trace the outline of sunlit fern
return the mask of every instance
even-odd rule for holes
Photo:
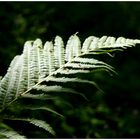
[[[90,84],[94,86],[99,90],[100,90],[97,84],[93,81],[91,81],[77,77],[76,75],[80,73],[88,73],[97,69],[103,69],[110,72],[114,72],[113,68],[109,65],[104,62],[95,59],[91,56],[94,54],[100,54],[105,53],[109,54],[114,51],[121,50],[135,45],[140,42],[139,40],[127,39],[123,37],[116,38],[104,36],[100,38],[93,36],[87,38],[82,45],[78,36],[74,33],[69,39],[66,45],[64,45],[62,38],[57,35],[53,43],[48,41],[43,45],[41,40],[37,39],[34,41],[27,41],[24,46],[23,53],[20,55],[15,56],[11,63],[5,76],[1,79],[0,84],[0,111],[2,115],[5,109],[11,106],[16,101],[22,98],[42,99],[46,99],[51,98],[48,93],[52,93],[56,92],[57,93],[61,92],[72,93],[83,96],[85,99],[86,97],[84,94],[69,86],[69,84],[63,84],[66,83],[81,83]],[[46,123],[41,120],[25,118],[20,118],[16,120],[27,121],[35,125],[40,127],[53,134],[54,133],[51,127]],[[4,131],[0,128],[0,135],[5,135],[7,133],[7,137],[11,137],[17,134],[17,138],[20,135],[10,129],[8,134],[8,128]],[[61,116],[60,114],[56,112],[49,108],[40,107],[36,107],[33,109],[43,109],[52,112]],[[1,122],[1,124],[5,116],[3,115]],[[14,118],[10,118],[14,120]],[[71,77],[68,76],[71,75]]]

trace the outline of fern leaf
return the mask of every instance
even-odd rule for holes
[[[105,39],[103,45],[100,45],[99,48],[114,48],[115,50],[116,47],[120,47],[124,49],[124,48],[129,47],[135,45],[134,40],[133,41],[129,40],[125,39],[127,38],[121,37],[120,37],[116,39],[113,37],[106,37],[106,41]]]
[[[48,111],[61,117],[65,117],[64,116],[54,110],[50,108],[44,107],[34,107],[28,106],[30,107],[26,107],[25,109],[34,110],[43,110]]]
[[[81,79],[77,78],[73,78],[61,77],[51,77],[47,80],[46,81],[62,82],[62,83],[69,82],[73,82],[86,83],[93,84],[91,85],[97,86],[95,82]]]
[[[89,37],[84,41],[82,49],[82,52],[86,54],[90,52],[88,51],[98,51],[96,50],[100,51],[98,50],[102,51],[99,49],[104,49],[111,48],[115,50],[117,49],[115,48],[120,48],[118,47],[125,49],[126,47],[130,47],[135,45],[135,44],[140,42],[137,40],[127,39],[123,37],[120,37],[116,39],[114,37],[110,37],[104,36],[100,38],[94,37],[95,36],[91,36]]]
[[[52,42],[49,42],[47,41],[44,46],[44,52],[45,60],[44,60],[46,64],[46,68],[48,69],[48,74],[50,74],[55,71],[55,62],[54,58],[55,60],[54,53],[53,54],[54,50]]]
[[[9,120],[14,120],[19,121],[17,120],[22,121],[28,122],[32,124],[45,130],[53,135],[55,135],[55,133],[51,126],[47,123],[45,121],[32,118],[12,118],[8,117],[10,118],[5,118]]]
[[[86,53],[85,54],[89,52],[89,47],[93,41],[94,37],[95,36],[91,36],[87,38],[86,38],[83,44],[82,48],[81,52],[82,50],[82,53]]]
[[[62,38],[58,36],[56,36],[54,46],[54,50],[55,62],[55,66],[57,70],[59,68],[62,67],[65,63],[64,59],[65,61],[64,57],[65,59],[64,51],[64,44]]]
[[[4,130],[0,130],[0,135],[1,135],[6,138],[13,139],[25,139],[25,136],[23,136],[19,134],[15,131],[3,129]]]
[[[99,39],[98,37],[94,37],[94,38],[90,45],[88,49],[90,50],[88,51],[92,50],[94,50],[98,49],[98,45]]]
[[[6,137],[6,138],[13,139],[25,139],[25,136],[19,135],[16,131],[12,131],[4,129],[5,130],[0,130],[0,135],[2,135]]]
[[[28,89],[35,84],[35,81],[38,80],[38,75],[36,75],[37,71],[35,57],[36,57],[34,53],[35,52],[33,48],[33,44],[32,46],[33,42],[31,41],[27,41],[24,46],[23,55],[23,62],[24,60],[23,64],[24,68],[24,72],[23,73],[28,76],[25,76],[26,79],[24,80],[27,81],[27,89]]]
[[[2,104],[2,106],[5,106],[5,104],[12,100],[13,100],[13,96],[16,92],[16,91],[15,87],[19,77],[17,76],[19,76],[19,72],[16,70],[20,67],[21,63],[20,63],[21,61],[20,56],[16,56],[11,63],[7,73],[1,81],[0,90],[0,101]]]
[[[37,69],[38,74],[36,75],[39,75],[38,80],[39,81],[43,79],[46,75],[47,69],[44,64],[44,58],[45,56],[43,55],[43,51],[42,47],[43,49],[42,42],[40,39],[36,39],[33,45],[33,48],[36,54],[34,55],[38,58],[36,60],[38,61],[35,63],[38,70]]]
[[[89,73],[91,71],[89,70],[83,70],[79,69],[81,70],[77,69],[62,69],[61,71],[57,72],[58,74],[67,75],[81,73]]]
[[[32,118],[33,119],[27,118],[29,119],[21,118],[15,118],[10,120],[16,120],[25,121],[30,123],[45,130],[53,135],[55,135],[55,133],[51,126],[47,123],[45,121]]]
[[[78,57],[81,53],[81,44],[80,40],[78,36],[75,35],[77,34],[73,35],[69,38],[69,39],[66,46],[66,51],[65,60],[69,62],[75,57]]]
[[[55,135],[55,133],[51,126],[44,121],[35,119],[24,119],[24,121],[27,121],[32,124],[41,128],[42,128],[47,131],[53,135]]]
[[[134,40],[132,40],[132,43],[136,44],[140,44],[140,40],[136,39]],[[126,39],[126,41],[128,43],[131,41],[127,41],[128,40],[130,39]]]
[[[109,69],[107,70],[113,71],[110,67],[103,65],[87,64],[79,63],[68,63],[64,66],[67,68],[71,68],[82,69],[87,69],[85,70],[91,69],[102,68]]]
[[[15,131],[11,128],[5,124],[4,123],[0,123],[0,138],[4,138],[15,139],[25,139],[25,136],[21,135],[17,132]]]
[[[103,46],[105,41],[106,41],[107,37],[108,36],[102,36],[99,40],[98,46]]]
[[[14,76],[17,77],[16,87],[17,85],[15,97],[17,98],[20,94],[21,93],[24,91],[25,87],[27,87],[27,83],[24,81],[26,81],[25,76],[26,78],[24,71],[25,67],[24,69],[24,65],[22,65],[23,63],[23,56],[22,54],[19,58],[20,65],[18,66],[17,70],[17,74]]]
[[[45,92],[50,92],[59,93],[63,93],[63,92],[75,94],[80,95],[86,99],[87,101],[87,98],[83,95],[85,94],[79,93],[81,92],[75,91],[75,90],[71,88],[67,88],[60,86],[56,85],[52,86],[40,85],[38,85],[34,87],[33,90]],[[25,94],[21,95],[22,96]]]
[[[2,79],[0,83],[0,109],[4,109],[8,105],[20,97],[22,98],[25,94],[29,97],[27,94],[32,95],[29,93],[33,90],[42,90],[43,93],[56,91],[69,92],[78,94],[80,93],[70,88],[69,88],[53,84],[52,86],[46,84],[49,82],[54,81],[59,84],[60,82],[63,83],[67,81],[72,82],[84,82],[91,83],[88,81],[84,81],[80,79],[76,79],[74,75],[70,79],[61,77],[54,77],[58,74],[61,74],[62,76],[66,74],[71,74],[86,73],[98,69],[102,69],[114,72],[113,68],[109,65],[101,61],[96,60],[92,58],[88,58],[86,55],[94,54],[107,53],[118,50],[124,49],[124,48],[133,46],[140,42],[140,40],[135,39],[127,39],[123,37],[116,38],[109,36],[110,37],[104,36],[100,38],[93,36],[86,38],[82,46],[79,38],[75,33],[69,39],[66,45],[66,47],[64,50],[64,44],[62,38],[58,36],[55,39],[54,44],[47,41],[43,47],[41,40],[37,38],[34,42],[32,41],[27,41],[24,46],[24,49],[22,54],[14,58],[10,65],[6,75]]]
[[[40,94],[36,94],[38,95],[34,94],[28,93],[30,94],[25,94],[20,97],[24,98],[37,99],[42,100],[46,100],[55,99],[49,95],[43,94],[44,93]]]

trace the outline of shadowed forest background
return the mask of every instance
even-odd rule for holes
[[[0,75],[4,76],[10,63],[14,56],[22,53],[24,42],[28,40],[34,40],[39,37],[45,44],[45,41],[54,39],[55,35],[60,35],[64,40],[65,44],[71,34],[78,32],[78,35],[83,42],[86,37],[93,35],[101,38],[104,35],[117,37],[122,36],[127,38],[136,39],[134,38],[140,39],[140,2],[0,2]],[[94,91],[87,87],[87,91],[90,90],[88,95],[89,101],[80,102],[79,99],[75,99],[74,104],[71,100],[71,105],[64,104],[61,100],[56,102],[58,109],[66,118],[57,118],[56,116],[46,117],[56,132],[56,137],[59,138],[140,138],[140,63],[139,61],[140,49],[138,45],[134,48],[129,48],[121,52],[115,53],[114,57],[104,56],[100,58],[102,60],[108,63],[114,67],[118,75],[111,75],[101,72],[97,74],[95,80],[104,92],[104,95],[95,95]],[[39,133],[33,129],[31,134],[28,129],[32,130],[28,127],[25,131],[28,137],[39,137],[46,138],[47,134],[43,131]],[[17,124],[10,124],[16,126],[17,128],[24,127]],[[92,74],[87,77],[88,78],[92,78]]]

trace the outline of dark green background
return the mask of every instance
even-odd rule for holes
[[[82,41],[88,36],[92,35],[100,37],[104,35],[117,37],[122,36],[129,38],[136,39],[134,38],[140,39],[140,2],[0,2],[0,75],[4,75],[13,57],[18,54],[21,54],[25,40],[34,40],[37,38],[41,38],[43,42],[54,39],[55,35],[60,35],[64,40],[66,42],[70,35],[79,32],[78,35]],[[90,100],[89,102],[84,101],[84,103],[72,108],[65,107],[65,105],[58,101],[57,102],[61,113],[62,113],[67,117],[64,119],[57,119],[54,117],[52,125],[57,134],[57,138],[140,138],[140,74],[139,76],[140,68],[140,63],[139,61],[140,49],[138,44],[135,48],[130,48],[122,52],[116,53],[115,57],[103,57],[103,60],[114,66],[119,76],[109,75],[102,73],[98,73],[93,80],[96,80],[100,86],[105,92],[102,96],[94,98],[94,93],[88,95]],[[34,133],[29,135],[29,137],[48,137],[44,134],[35,135]],[[91,78],[92,74],[88,76]],[[77,105],[79,101],[77,98]],[[87,86],[87,92],[89,89]]]

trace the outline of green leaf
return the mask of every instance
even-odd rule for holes
[[[15,131],[3,129],[4,130],[0,130],[0,135],[2,135],[4,137],[11,139],[25,139],[25,136],[23,136],[19,134]]]
[[[53,135],[55,135],[55,133],[51,126],[47,123],[45,121],[32,118],[14,118],[8,117],[10,118],[4,118],[8,120],[12,120],[15,121],[13,120],[18,121],[16,120],[21,121],[23,121],[28,122],[32,124],[45,130]],[[15,133],[16,133],[16,132],[15,131]]]
[[[52,109],[47,107],[34,107],[28,106],[30,107],[26,107],[25,109],[34,110],[41,110],[48,111],[57,115],[61,117],[65,117],[64,116]]]
[[[15,139],[25,139],[25,136],[21,135],[16,131],[15,131],[11,128],[5,124],[4,123],[0,123],[0,138],[4,138]]]
[[[103,53],[110,54],[110,52],[124,49],[124,48],[133,46],[140,42],[140,40],[127,39],[123,37],[116,38],[109,36],[110,37],[104,36],[100,38],[93,36],[88,37],[84,42],[82,46],[80,45],[82,44],[78,36],[75,34],[68,39],[67,43],[65,48],[62,38],[58,36],[55,38],[54,43],[48,41],[43,45],[41,40],[37,39],[34,41],[27,41],[24,46],[24,49],[22,54],[15,57],[12,61],[6,74],[2,79],[0,83],[0,109],[2,110],[19,98],[22,98],[24,94],[29,94],[33,90],[37,90],[43,88],[42,91],[47,92],[53,91],[54,92],[60,91],[64,92],[79,93],[70,88],[61,87],[55,84],[50,86],[44,84],[52,81],[52,77],[55,77],[55,81],[58,83],[68,81],[72,82],[76,82],[75,79],[76,74],[72,76],[71,79],[56,77],[54,76],[58,74],[64,75],[83,73],[87,73],[97,69],[103,69],[107,71],[115,72],[111,66],[103,62],[90,57],[91,54],[98,54]],[[76,80],[80,83],[84,80]],[[90,58],[84,56],[88,54]]]

